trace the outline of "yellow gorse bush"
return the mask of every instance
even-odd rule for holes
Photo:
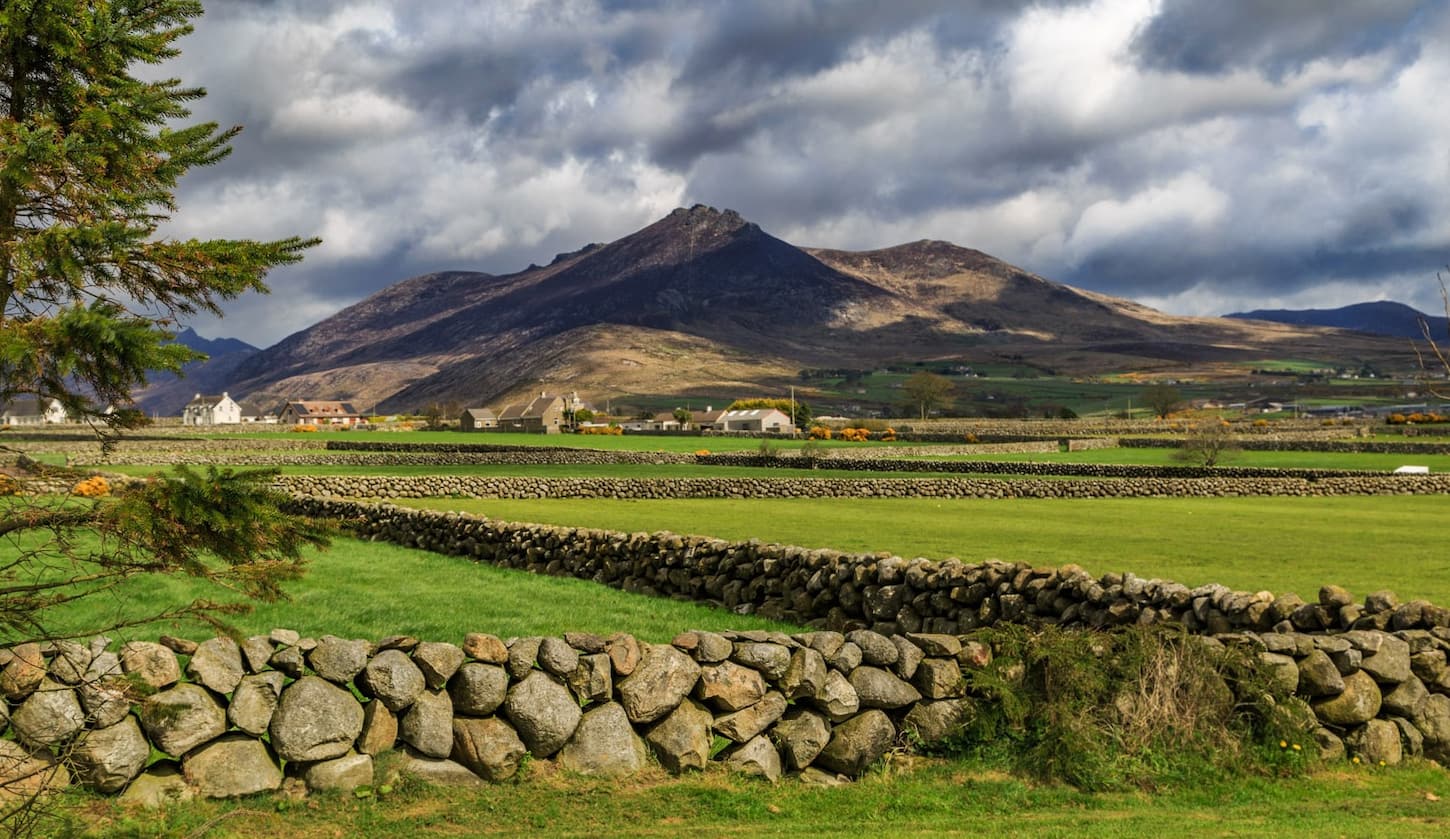
[[[90,498],[104,497],[110,494],[111,489],[109,483],[103,476],[93,476],[75,484],[71,491],[73,495]]]
[[[291,427],[289,431],[296,433],[303,433],[318,432],[318,426],[311,424],[299,424]]]
[[[577,433],[587,435],[613,435],[615,436],[622,435],[623,431],[622,427],[614,425],[603,427],[587,427],[578,429]]]

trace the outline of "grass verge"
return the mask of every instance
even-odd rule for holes
[[[1040,785],[961,761],[901,758],[885,762],[849,788],[820,788],[789,782],[771,785],[718,770],[673,779],[656,770],[616,782],[553,773],[546,764],[532,763],[527,780],[472,790],[401,785],[388,797],[319,797],[301,805],[263,797],[237,801],[198,801],[160,812],[130,812],[111,801],[73,793],[65,804],[70,828],[62,835],[130,839],[183,836],[319,839],[341,836],[756,836],[789,837],[927,836],[1090,837],[1137,839],[1145,835],[1321,837],[1432,837],[1450,832],[1450,781],[1444,770],[1417,765],[1389,770],[1357,769],[1286,780],[1265,778],[1204,779],[1199,784],[1166,793],[1086,793],[1061,785]]]

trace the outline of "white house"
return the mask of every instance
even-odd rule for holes
[[[720,417],[719,428],[724,431],[763,432],[789,434],[794,433],[795,429],[788,415],[778,409],[765,408],[761,409],[746,409],[728,410]]]
[[[68,417],[61,403],[56,399],[43,400],[33,397],[21,397],[13,400],[5,405],[0,415],[0,424],[12,426],[25,425],[57,424],[67,422]]]
[[[182,417],[183,425],[193,426],[202,425],[240,424],[242,420],[241,406],[231,398],[225,391],[221,396],[196,394],[194,398],[184,409]]]

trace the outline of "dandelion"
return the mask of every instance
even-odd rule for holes
[[[1302,750],[1300,744],[1296,743],[1292,745],[1292,749],[1297,752]]]
[[[1288,747],[1288,744],[1286,740],[1280,740],[1279,743],[1280,748],[1283,749]]]
[[[1359,756],[1354,756],[1352,759],[1352,763],[1357,765],[1361,763],[1361,760]]]

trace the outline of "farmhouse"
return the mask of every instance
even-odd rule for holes
[[[225,392],[219,396],[196,394],[193,400],[184,407],[182,418],[183,425],[191,426],[233,424],[242,422],[242,410],[240,405]]]
[[[719,430],[745,432],[794,433],[795,429],[789,417],[782,411],[771,408],[743,409],[725,411],[720,419]]]
[[[708,405],[704,411],[691,411],[690,427],[703,431],[722,430],[722,418],[727,411],[723,409],[714,409]]]
[[[278,422],[284,425],[355,425],[365,421],[363,416],[349,403],[340,401],[289,401],[280,412]]]
[[[68,421],[68,417],[61,403],[55,399],[44,400],[33,397],[21,397],[13,400],[6,404],[0,414],[0,425],[14,426],[25,425],[57,424]]]
[[[506,406],[498,412],[496,425],[489,430],[553,434],[561,433],[565,422],[566,406],[564,397],[542,394],[537,398],[527,403],[514,404]]]
[[[497,415],[491,410],[487,408],[472,408],[464,410],[460,416],[460,431],[481,431],[487,429],[497,429],[499,420]]]

